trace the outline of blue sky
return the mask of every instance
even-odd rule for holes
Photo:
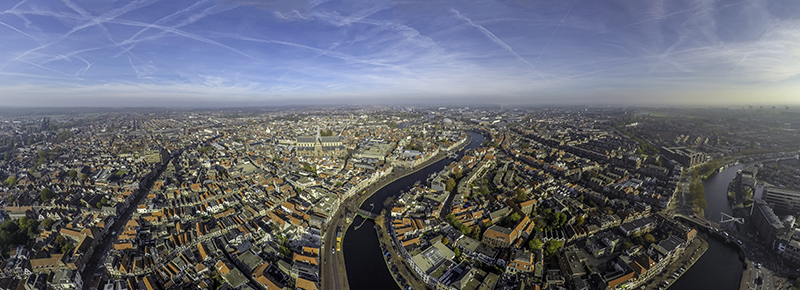
[[[333,103],[465,103],[674,105],[800,104],[800,0],[690,1],[683,0],[623,1],[441,1],[437,0],[379,1],[210,0],[206,1],[161,0],[118,1],[104,0],[0,0],[0,100],[7,106],[225,106]]]

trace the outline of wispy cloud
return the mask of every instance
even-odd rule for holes
[[[471,26],[477,28],[486,36],[492,41],[499,45],[515,56],[518,59],[522,62],[526,64],[533,69],[536,67],[533,65],[516,52],[515,52],[513,48],[504,42],[500,39],[494,34],[483,26],[475,24],[472,20],[463,15],[457,10],[451,9],[450,11],[455,14],[458,18],[463,20],[467,22]]]
[[[612,102],[640,103],[690,100],[703,92],[721,101],[729,94],[732,101],[743,101],[747,93],[768,92],[776,97],[763,99],[786,101],[790,91],[800,91],[800,43],[800,11],[787,11],[796,6],[756,1],[723,4],[708,0],[674,1],[654,0],[621,6],[606,2],[545,4],[537,2],[351,1],[344,4],[336,1],[176,0],[101,1],[97,2],[26,0],[6,4],[0,14],[0,88],[4,95],[29,104],[57,104],[39,101],[55,95],[70,99],[63,104],[88,103],[107,95],[123,104],[134,104],[138,95],[149,101],[170,100],[171,104],[192,103],[214,104],[335,99],[360,100],[493,100],[535,102],[552,100],[593,103]]]
[[[549,45],[552,40],[553,37],[562,23],[569,15],[573,7],[571,6],[563,18],[558,23],[542,49],[542,50],[539,54],[533,66],[535,67],[536,63],[537,65],[539,61],[540,60],[542,55]]]

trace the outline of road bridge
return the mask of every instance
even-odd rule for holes
[[[373,219],[373,220],[379,215],[375,213],[374,213],[361,209],[360,209],[355,213],[358,215],[364,217],[362,218]]]
[[[694,224],[700,228],[706,228],[710,234],[719,236],[729,243],[742,243],[739,239],[734,236],[737,234],[731,234],[719,224],[715,222],[707,220],[702,217],[695,217],[687,216],[680,214],[676,214],[672,217],[682,219],[686,221]]]

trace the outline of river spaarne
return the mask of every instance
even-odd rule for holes
[[[732,290],[739,289],[741,279],[743,271],[743,262],[739,259],[738,250],[735,246],[729,245],[716,238],[708,238],[709,247],[705,254],[680,278],[668,289],[672,290],[711,289]],[[705,211],[705,216],[708,220],[719,221],[720,212],[731,214],[732,210],[727,200],[727,185],[733,180],[737,171],[746,165],[740,164],[728,168],[711,176],[703,182],[705,189],[705,194],[708,207]]]
[[[363,219],[357,216],[347,230],[343,243],[343,248],[348,281],[350,288],[354,290],[391,289],[399,289],[387,267],[381,252],[373,221],[368,219],[358,230],[354,228],[362,223]],[[401,191],[409,189],[418,181],[423,181],[430,175],[441,170],[453,161],[449,159],[444,159],[396,181],[379,190],[364,202],[361,208],[378,214],[384,207],[383,203],[387,198],[398,195]],[[479,147],[484,140],[483,136],[477,133],[470,132],[472,140],[464,150],[470,149]],[[460,157],[464,151],[459,152]],[[373,209],[370,204],[374,205]]]

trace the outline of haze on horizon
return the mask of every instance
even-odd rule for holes
[[[23,0],[0,2],[0,99],[3,106],[112,106],[220,106],[358,103],[465,103],[687,105],[800,104],[800,0],[755,1],[437,1],[295,1],[217,0],[59,1]]]

